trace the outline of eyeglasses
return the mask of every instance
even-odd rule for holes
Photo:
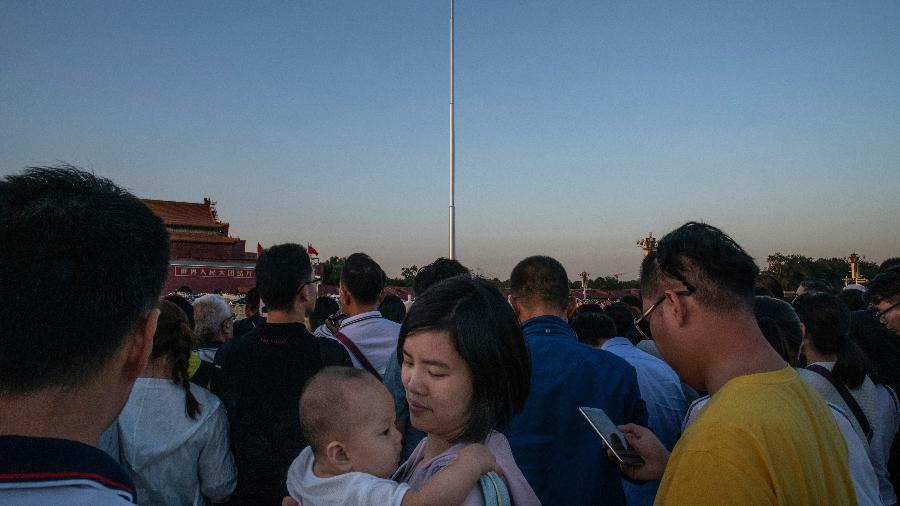
[[[316,284],[322,281],[320,276],[314,276],[311,280],[301,283],[297,290],[298,294],[306,285],[311,284]]]
[[[899,306],[900,306],[900,300],[883,311],[877,313],[876,316],[882,325],[887,325],[887,322],[885,316],[888,313]]]
[[[664,294],[653,304],[638,318],[634,319],[634,327],[643,339],[647,340],[652,339],[642,331],[640,327],[640,323],[648,319],[652,312],[665,301],[666,296]],[[690,296],[696,291],[695,287],[689,283],[685,282],[686,290],[675,291],[674,294],[680,296]]]

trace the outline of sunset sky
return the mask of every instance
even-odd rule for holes
[[[900,2],[657,2],[456,0],[457,254],[464,265],[504,279],[518,260],[540,252],[560,259],[573,279],[581,272],[636,278],[641,252],[634,242],[652,230],[657,237],[688,220],[703,220],[727,230],[765,266],[765,256],[776,251],[837,258],[856,251],[875,262],[900,253]],[[373,2],[335,0],[279,2],[0,2],[0,176],[19,172],[26,166],[69,162],[110,178],[144,198],[201,202],[204,196],[218,202],[219,215],[251,250],[281,242],[312,243],[323,257],[366,251],[393,276],[405,265],[423,265],[447,252],[449,137],[449,2],[425,0]]]

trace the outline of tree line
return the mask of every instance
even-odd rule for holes
[[[795,289],[803,279],[816,278],[827,282],[836,287],[844,286],[843,278],[849,275],[849,264],[845,258],[813,258],[797,254],[784,254],[778,252],[766,258],[767,265],[765,271],[777,279],[787,291]],[[639,280],[621,280],[615,276],[599,276],[588,281],[588,289],[615,290],[639,288]],[[323,280],[326,284],[337,285],[340,280],[340,272],[347,257],[333,256],[323,262]],[[401,277],[387,279],[387,285],[408,287],[412,285],[419,268],[415,265],[401,267]],[[878,273],[878,264],[860,259],[859,266],[861,275],[870,280]],[[491,280],[504,289],[509,287],[509,280],[502,280],[496,277]],[[583,288],[580,280],[575,280],[570,283],[570,288],[575,289]]]

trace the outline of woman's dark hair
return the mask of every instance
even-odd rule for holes
[[[616,336],[616,325],[612,318],[602,312],[583,311],[576,314],[569,323],[577,337],[578,341],[592,347],[600,345],[603,342]]]
[[[393,294],[385,295],[378,309],[384,318],[388,319],[397,323],[401,323],[405,317],[406,313],[406,307],[401,298]]]
[[[188,375],[188,367],[192,341],[192,335],[191,330],[188,326],[188,321],[183,311],[174,304],[163,299],[159,304],[160,314],[154,339],[152,358],[168,357],[171,367],[171,380],[185,390],[186,404],[186,412],[189,417],[195,419],[200,412],[200,404],[190,391],[190,379]]]
[[[836,355],[836,363],[831,373],[836,381],[852,389],[857,388],[863,383],[868,369],[865,356],[857,346],[849,337],[850,313],[846,305],[836,295],[820,292],[819,293],[803,294],[794,300],[793,306],[805,327],[812,345],[822,355]]]
[[[756,296],[754,300],[754,313],[759,327],[766,338],[772,346],[787,363],[793,367],[797,365],[798,352],[803,339],[801,322],[793,307],[782,299],[766,296]]]
[[[621,302],[616,302],[604,308],[603,312],[612,319],[615,325],[617,336],[625,337],[635,345],[640,340],[635,331],[634,324],[635,315],[628,304]]]
[[[456,440],[470,442],[482,442],[492,430],[502,430],[523,407],[530,387],[530,361],[519,322],[511,306],[495,286],[487,281],[460,274],[432,286],[416,299],[401,326],[397,351],[398,360],[402,360],[403,348],[406,338],[420,331],[432,330],[446,332],[450,337],[455,349],[471,370],[473,391],[471,411],[465,430]]]
[[[842,300],[844,301],[850,311],[855,311],[865,309],[866,305],[864,294],[861,290],[855,289],[843,289],[838,296]]]
[[[323,324],[328,317],[339,311],[339,305],[337,301],[330,297],[326,296],[321,296],[316,299],[313,311],[310,313],[309,318],[310,330],[313,331]]]
[[[765,272],[760,272],[757,277],[754,288],[756,295],[768,296],[779,299],[784,299],[784,290],[780,282],[775,277],[770,274]]]

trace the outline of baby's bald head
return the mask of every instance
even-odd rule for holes
[[[306,385],[300,398],[300,426],[302,434],[317,456],[332,441],[343,440],[361,417],[365,417],[372,402],[377,402],[381,397],[378,392],[382,390],[387,393],[385,387],[371,374],[364,370],[348,367],[331,366],[324,368],[310,379]]]

